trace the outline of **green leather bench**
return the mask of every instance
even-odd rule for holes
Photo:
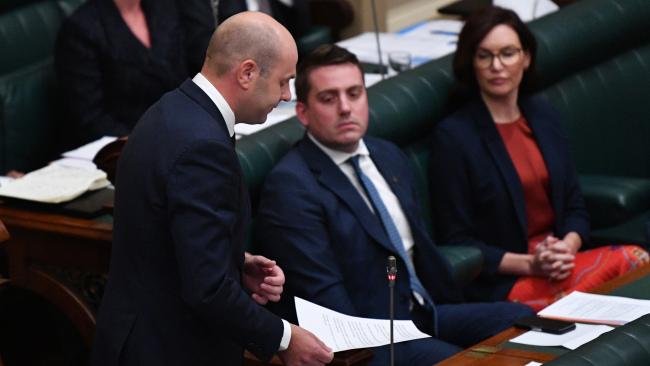
[[[41,167],[51,158],[56,155],[56,143],[58,132],[56,114],[55,86],[52,53],[58,29],[64,18],[79,4],[80,0],[15,1],[4,2],[0,14],[0,49],[4,55],[0,59],[0,176],[9,170],[29,171]]]
[[[588,343],[549,362],[544,364],[548,366],[644,366],[650,365],[650,315],[646,315],[634,321],[622,326],[602,335],[595,340]]]
[[[597,244],[621,242],[647,244],[645,223],[650,214],[650,76],[650,2],[643,0],[591,0],[578,2],[532,23],[531,27],[539,42],[538,69],[541,83],[539,89],[563,114],[563,123],[568,134],[593,224],[592,240]],[[450,112],[447,108],[448,91],[453,82],[450,55],[374,85],[368,91],[370,107],[370,134],[390,140],[402,147],[413,163],[424,218],[431,223],[427,180],[428,137],[436,123]],[[254,200],[266,175],[290,147],[302,137],[304,130],[294,118],[239,140],[237,148],[241,163]],[[464,284],[480,270],[482,257],[474,248],[445,249],[459,278]]]

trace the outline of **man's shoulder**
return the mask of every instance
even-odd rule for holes
[[[267,178],[272,178],[276,176],[288,176],[286,175],[294,176],[298,179],[305,177],[304,173],[310,170],[306,159],[302,152],[299,144],[296,144],[288,151],[272,169]]]
[[[364,143],[365,143],[369,150],[380,150],[385,153],[394,154],[402,154],[401,150],[398,145],[393,142],[392,141],[377,137],[366,135],[363,139]]]
[[[230,138],[225,127],[218,125],[225,123],[215,119],[178,89],[176,89],[167,93],[147,110],[138,122],[129,137],[129,143],[138,144],[147,148],[142,152],[148,155],[152,155],[150,159],[156,159],[154,155],[161,155],[175,157],[195,151],[203,151],[207,149],[211,151],[224,151],[217,156],[206,156],[206,158],[223,160],[234,158],[234,152]],[[172,162],[177,158],[171,158]]]

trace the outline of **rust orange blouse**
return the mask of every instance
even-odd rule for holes
[[[528,238],[528,247],[529,253],[534,252],[535,246],[545,239],[547,235],[552,234],[555,216],[550,199],[550,187],[548,171],[543,157],[526,119],[522,116],[514,122],[497,124],[496,125],[520,179],[524,195],[528,226],[527,230]]]

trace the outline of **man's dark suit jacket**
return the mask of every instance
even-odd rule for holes
[[[187,44],[187,51],[191,72],[199,71],[203,62],[208,43],[215,28],[213,11],[211,5],[211,0],[177,0],[179,11],[186,34]],[[289,7],[277,0],[270,0],[271,12],[273,17],[287,28],[296,40],[305,34],[311,25],[308,0],[294,0],[293,6]],[[231,16],[247,10],[246,0],[219,0],[218,15],[219,24]]]
[[[61,99],[65,112],[67,134],[71,137],[69,143],[78,145],[106,135],[120,136],[129,134],[135,124],[145,111],[165,93],[174,89],[189,76],[186,60],[184,35],[173,0],[143,0],[142,5],[146,18],[151,39],[151,48],[147,49],[130,30],[122,18],[113,0],[89,0],[83,4],[64,22],[58,36],[55,51],[55,62],[57,81],[61,94]]]
[[[504,300],[515,282],[515,276],[497,274],[497,269],[505,252],[528,253],[527,221],[523,191],[519,177],[488,110],[479,98],[441,122],[435,130],[433,138],[430,177],[432,203],[435,213],[436,238],[438,242],[475,245],[482,250],[485,259],[482,275],[468,291],[468,298],[483,300]],[[585,242],[589,237],[589,223],[574,165],[570,156],[567,138],[559,126],[560,116],[545,100],[534,97],[521,97],[518,105],[532,130],[545,162],[549,175],[552,206],[555,214],[554,234],[560,238],[569,232],[576,231]]]
[[[244,244],[250,213],[249,199],[233,144],[218,108],[196,84],[188,80],[180,88],[169,93],[147,111],[132,133],[119,161],[116,187],[114,228],[110,271],[108,285],[101,305],[94,347],[93,365],[241,365],[243,347],[266,359],[278,350],[283,330],[282,320],[256,304],[240,285],[244,253]]]
[[[387,319],[389,315],[389,293],[386,270],[387,256],[397,256],[398,273],[395,290],[395,319],[412,319],[413,315],[409,309],[412,297],[407,270],[385,232],[379,219],[370,209],[346,176],[324,152],[305,136],[274,168],[266,179],[256,220],[256,240],[265,254],[275,259],[284,270],[287,280],[279,309],[281,316],[296,320],[292,296],[298,296],[343,313],[358,316]],[[437,303],[460,301],[460,294],[450,273],[449,265],[427,235],[419,214],[413,179],[406,156],[395,146],[388,142],[366,136],[365,141],[373,161],[398,199],[411,227],[414,240],[414,265],[421,282]]]

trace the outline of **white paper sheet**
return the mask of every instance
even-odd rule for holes
[[[511,342],[537,346],[562,346],[572,350],[596,338],[600,335],[614,329],[613,327],[602,325],[582,324],[577,322],[576,327],[573,331],[558,335],[536,331],[529,331],[517,337],[510,340]]]
[[[535,361],[532,361],[528,363],[524,366],[540,366],[543,364]]]
[[[417,66],[425,62],[441,57],[454,51],[456,47],[456,38],[438,34],[429,34],[425,36],[417,36],[388,33],[379,33],[382,54],[382,58],[385,65],[388,65],[388,53],[396,51],[405,51],[411,53],[412,66]],[[340,46],[347,49],[358,57],[360,61],[377,64],[379,63],[379,58],[376,45],[375,34],[371,32],[367,32],[346,40],[336,43]]]
[[[6,176],[0,176],[0,186],[1,186],[8,183],[14,179],[14,178]]]
[[[107,186],[111,183],[106,179],[106,173],[98,169],[91,171],[85,169],[73,168],[62,165],[52,164],[45,167],[31,172],[20,178],[15,179],[0,186],[0,196],[3,196],[47,203],[57,203],[69,201],[79,196],[89,190],[99,189]]]
[[[538,18],[550,13],[558,10],[559,6],[550,0],[493,0],[494,5],[510,9],[516,12],[519,17],[525,22]]]
[[[564,320],[613,325],[621,325],[634,320],[642,316],[650,313],[650,300],[641,300],[630,298],[614,296],[592,294],[575,291],[542,310],[538,314],[539,316]]]
[[[398,32],[397,34],[420,37],[429,37],[432,35],[440,35],[450,37],[448,40],[457,40],[459,34],[464,22],[459,20],[437,19],[423,22]]]
[[[73,150],[68,151],[62,154],[63,157],[81,159],[89,160],[92,161],[95,156],[103,147],[117,139],[117,137],[108,136],[104,136],[104,137]]]
[[[61,165],[67,167],[78,168],[93,171],[97,169],[97,166],[91,161],[83,159],[71,158],[62,158],[51,162],[50,164],[56,164]]]
[[[339,313],[295,296],[296,309],[299,325],[314,334],[335,352],[352,349],[382,346],[389,344],[390,333],[389,320],[381,319],[371,319],[355,317]],[[426,338],[430,336],[418,330],[412,321],[396,320],[394,324],[394,343],[417,339]]]

